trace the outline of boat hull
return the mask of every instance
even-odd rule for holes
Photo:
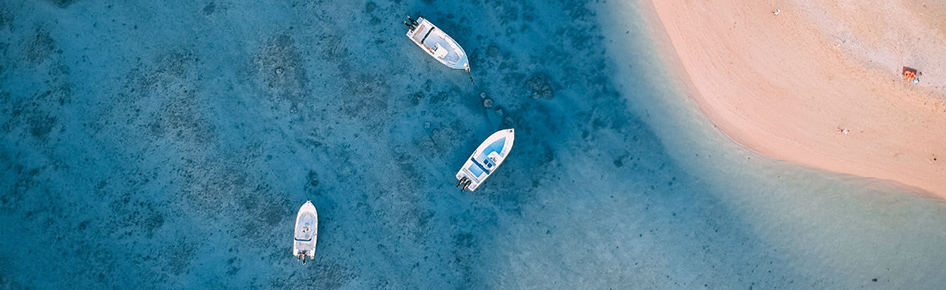
[[[314,258],[318,233],[318,215],[314,205],[308,200],[300,209],[297,215],[294,232],[293,241],[293,247],[292,252],[293,256],[301,258]]]
[[[459,44],[451,37],[423,17],[418,17],[417,24],[413,29],[409,29],[406,34],[409,39],[424,50],[429,55],[448,67],[455,69],[469,70],[469,65],[468,56]]]
[[[494,133],[485,140],[471,155],[457,173],[456,177],[463,189],[474,191],[503,163],[511,150],[514,142],[514,129],[505,129]]]

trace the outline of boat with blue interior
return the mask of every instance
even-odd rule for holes
[[[311,201],[307,201],[300,209],[297,215],[294,232],[293,247],[292,252],[294,256],[301,260],[305,264],[307,259],[313,259],[316,247],[318,224],[318,215],[316,209]]]
[[[457,172],[456,177],[459,181],[457,187],[461,187],[461,191],[466,190],[475,191],[502,163],[508,155],[512,148],[514,140],[514,129],[505,129],[494,133],[485,140],[473,153],[466,161],[462,168]]]

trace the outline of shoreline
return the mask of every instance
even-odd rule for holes
[[[740,3],[733,1],[710,4],[690,4],[677,1],[650,1],[644,4],[648,17],[663,29],[657,29],[658,45],[676,54],[660,59],[684,84],[688,94],[715,126],[736,143],[770,158],[814,168],[862,177],[894,181],[912,188],[915,194],[946,200],[946,115],[946,90],[937,81],[946,79],[946,64],[934,58],[946,50],[921,40],[888,43],[874,39],[880,33],[881,39],[915,37],[902,26],[930,28],[917,33],[939,40],[946,39],[935,15],[926,15],[904,8],[890,15],[919,15],[899,26],[876,29],[874,23],[850,19],[844,11],[838,13],[844,21],[823,15],[811,16],[815,11],[831,11],[826,3],[814,8],[799,4]],[[926,72],[918,86],[900,80],[898,72],[890,72],[890,65],[906,61]],[[883,19],[885,15],[863,15],[864,19]],[[897,8],[885,7],[884,13]],[[832,45],[831,39],[843,39]]]

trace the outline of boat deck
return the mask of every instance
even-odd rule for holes
[[[314,228],[316,219],[315,215],[309,212],[303,212],[299,218],[300,225],[295,230],[294,238],[298,241],[311,241],[316,234],[316,229]]]
[[[451,65],[457,64],[462,58],[461,54],[462,50],[452,41],[445,38],[446,34],[433,25],[425,20],[420,22],[414,33],[411,37],[414,42],[417,43],[430,52],[434,57],[439,58]]]

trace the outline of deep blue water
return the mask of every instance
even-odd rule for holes
[[[946,205],[906,194],[895,185],[813,171],[763,158],[737,146],[711,128],[655,59],[655,46],[646,37],[637,4],[569,1],[373,1],[218,1],[112,2],[58,0],[0,2],[0,257],[0,289],[126,288],[505,289],[810,289],[891,288],[943,289],[946,275]],[[493,131],[515,127],[517,141],[510,157],[476,193],[458,193],[453,175],[472,150]],[[448,70],[404,37],[406,15],[422,15],[453,36],[469,53],[476,85],[461,71]],[[304,266],[289,254],[295,211],[310,198],[321,215],[316,259]],[[491,109],[483,108],[482,93],[495,102]],[[638,29],[615,37],[628,23]]]

